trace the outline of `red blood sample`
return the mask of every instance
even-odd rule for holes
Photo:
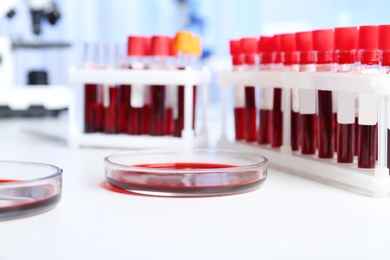
[[[84,89],[84,123],[85,121],[84,132],[86,133],[90,133],[98,131],[94,128],[95,123],[94,123],[96,116],[93,108],[96,104],[97,103],[98,87],[96,84],[85,84]]]
[[[333,112],[333,99],[331,91],[323,90],[318,90],[317,94],[318,100],[318,125],[317,129],[318,137],[318,158],[333,158],[334,154],[334,149],[337,138],[334,138],[335,129],[335,125],[334,121],[335,115]],[[330,30],[316,30],[312,32],[313,40],[313,48],[317,53],[317,71],[321,70],[322,67],[328,71],[332,70],[330,65],[333,61],[333,51],[334,39],[333,30],[329,29]]]
[[[355,51],[357,48],[357,27],[341,27],[335,28],[334,35],[334,48],[337,54],[336,60],[338,65],[350,65],[350,70],[346,72],[352,71],[352,66],[355,62]],[[339,123],[339,120],[336,121],[338,122],[337,133],[338,137],[337,138],[338,142],[337,147],[337,162],[342,163],[353,163],[354,150],[357,145],[355,138],[354,123]],[[343,108],[344,107],[338,107],[338,118]],[[339,99],[340,101],[340,94]]]
[[[274,88],[273,95],[272,117],[271,122],[272,126],[271,127],[271,146],[277,148],[283,146],[283,123],[282,100],[282,88]],[[280,35],[274,35],[272,41],[272,52],[275,54],[274,59],[274,64],[278,64],[282,63],[281,46],[280,39]]]
[[[129,115],[127,130],[128,133],[134,135],[139,135],[143,133],[142,131],[143,121],[143,112],[144,108],[142,107],[134,107],[130,106],[129,111]]]
[[[251,86],[245,86],[245,103],[246,113],[245,117],[246,123],[246,140],[252,142],[257,140],[257,125],[256,121],[257,119],[257,115],[255,97],[255,87]],[[257,51],[257,38],[243,38],[240,40],[242,53],[244,54],[244,61],[247,66],[255,66],[255,58]]]
[[[120,96],[119,115],[119,120],[118,129],[119,133],[126,133],[127,131],[127,123],[129,115],[130,106],[131,94],[131,86],[129,85],[121,85],[120,88]]]
[[[235,126],[235,134],[236,140],[245,140],[245,133],[246,135],[245,126],[245,115],[246,111],[244,107],[239,107],[241,108],[234,108]]]
[[[358,168],[375,168],[375,161],[376,163],[378,145],[377,140],[377,124],[373,125],[367,125],[359,124],[359,128],[358,163]],[[379,54],[378,43],[378,26],[360,26],[359,31],[359,47],[361,50],[361,62],[362,66],[369,65],[379,65],[380,58]],[[361,94],[360,99],[364,98]]]
[[[119,88],[116,86],[109,86],[108,89],[109,101],[108,106],[104,108],[104,132],[107,133],[117,133],[118,131],[118,124],[119,120],[117,118],[118,114],[119,100]]]

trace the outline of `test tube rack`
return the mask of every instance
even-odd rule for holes
[[[73,85],[71,102],[69,109],[69,123],[68,144],[72,147],[81,147],[124,148],[136,149],[145,148],[164,148],[197,147],[206,145],[207,141],[206,120],[206,112],[208,95],[208,86],[211,80],[210,72],[205,68],[201,70],[195,70],[189,67],[184,70],[157,70],[151,69],[147,70],[113,69],[79,69],[72,67],[69,71],[69,82]],[[125,84],[160,85],[165,85],[168,87],[176,85],[184,85],[184,128],[182,131],[182,137],[140,135],[118,134],[94,133],[84,133],[84,123],[83,119],[84,103],[84,93],[82,84],[86,83],[95,84]],[[201,118],[201,127],[199,133],[196,133],[192,127],[193,108],[192,104],[193,96],[192,86],[201,86],[201,104],[200,108]]]
[[[219,76],[219,82],[222,87],[222,126],[223,132],[219,143],[220,147],[239,150],[261,154],[269,159],[270,166],[303,177],[362,194],[373,197],[382,198],[390,197],[390,178],[387,166],[387,128],[390,121],[386,112],[387,108],[390,104],[388,98],[390,94],[390,75],[382,74],[367,74],[324,72],[295,72],[273,71],[232,71],[230,72],[222,72]],[[290,145],[290,129],[291,89],[306,89],[340,91],[359,94],[368,93],[378,95],[378,160],[374,169],[358,169],[356,162],[349,164],[337,163],[336,156],[332,159],[319,159],[317,155],[303,155],[298,152],[293,152]],[[244,86],[257,86],[263,88],[282,88],[283,116],[283,144],[281,148],[273,148],[269,145],[262,145],[252,142],[229,140],[227,133],[227,114],[232,110],[227,99],[227,89],[229,87]]]

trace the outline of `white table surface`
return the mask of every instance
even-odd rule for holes
[[[60,203],[55,209],[40,215],[22,219],[0,222],[0,260],[18,259],[293,259],[390,259],[390,199],[374,199],[270,169],[268,178],[263,187],[256,191],[239,195],[207,198],[165,198],[129,195],[112,192],[100,187],[104,178],[103,157],[115,151],[104,149],[69,149],[64,142],[56,138],[46,138],[32,134],[31,130],[51,131],[56,128],[60,135],[66,133],[66,120],[56,119],[0,119],[0,159],[9,159],[35,161],[53,164],[63,168],[63,195]]]

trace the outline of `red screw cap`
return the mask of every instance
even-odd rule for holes
[[[272,56],[273,48],[273,37],[262,36],[259,38],[258,45],[258,49],[260,53],[261,57],[260,62],[262,64],[269,64],[273,62],[273,54]]]
[[[257,39],[253,37],[249,37],[247,38],[243,38],[240,40],[241,44],[241,49],[243,54],[256,54],[257,52]]]
[[[275,54],[274,61],[274,63],[280,63],[282,62],[281,47],[281,36],[279,35],[274,35],[272,41],[272,50]]]
[[[390,25],[379,25],[378,28],[378,48],[382,50],[390,50]]]
[[[334,49],[337,50],[353,50],[357,49],[358,45],[358,31],[357,27],[339,27],[334,29]]]
[[[231,40],[229,41],[230,53],[232,55],[238,55],[242,54],[241,51],[241,44],[240,40]]]
[[[128,46],[127,50],[128,56],[143,56],[146,54],[145,49],[145,38],[140,36],[129,36],[128,39]]]
[[[378,47],[378,26],[360,26],[359,29],[359,48],[362,49],[377,49]]]
[[[334,33],[332,29],[324,29],[320,30],[314,30],[312,33],[313,45],[313,49],[317,51],[330,51],[334,49]]]
[[[307,32],[299,32],[294,35],[296,35],[295,40],[296,38],[296,47],[297,51],[304,52],[311,51],[313,50],[312,33],[311,31]]]
[[[281,47],[281,51],[284,52],[292,52],[296,51],[296,47],[295,34],[281,34],[280,37]]]
[[[154,56],[169,56],[171,53],[171,42],[169,37],[167,36],[153,36],[151,40],[151,55]]]

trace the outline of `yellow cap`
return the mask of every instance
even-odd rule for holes
[[[201,37],[197,35],[194,35],[192,38],[191,50],[191,54],[195,56],[196,57],[200,57],[202,54],[202,48],[201,41]]]
[[[189,31],[180,31],[176,33],[174,40],[174,51],[175,53],[180,52],[187,53],[185,54],[190,54],[191,52],[192,39],[193,37],[191,32]]]

